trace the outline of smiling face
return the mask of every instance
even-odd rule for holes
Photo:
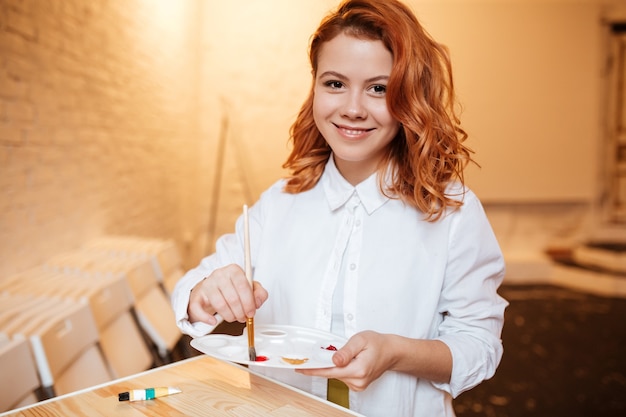
[[[314,89],[313,116],[317,127],[333,151],[335,163],[341,173],[351,184],[356,185],[374,173],[388,146],[398,132],[399,124],[389,113],[386,102],[386,88],[393,62],[392,54],[385,47],[381,41],[357,38],[342,33],[324,44],[320,49]]]

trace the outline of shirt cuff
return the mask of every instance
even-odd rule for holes
[[[186,319],[182,319],[177,322],[178,327],[180,328],[182,332],[194,338],[203,336],[210,333],[214,331],[217,325],[210,325],[203,322],[199,322],[191,323]],[[218,325],[222,320],[219,315],[215,315],[216,319],[218,319]]]
[[[451,377],[449,383],[433,383],[433,385],[439,389],[449,393],[454,398],[466,391],[476,386],[485,380],[490,378],[494,375],[499,359],[502,355],[502,350],[498,350],[490,346],[486,346],[486,342],[482,342],[469,337],[455,337],[451,335],[445,335],[438,338],[448,346],[452,354],[453,362]]]

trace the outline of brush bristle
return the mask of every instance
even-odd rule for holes
[[[249,347],[249,360],[252,361],[256,361],[256,352],[255,347],[251,346],[253,347]]]

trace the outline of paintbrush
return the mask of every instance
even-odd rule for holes
[[[252,269],[251,265],[250,248],[249,223],[248,209],[247,205],[243,205],[244,223],[244,242],[245,264],[245,274],[252,289],[253,289]],[[247,318],[248,350],[250,361],[256,361],[256,352],[254,342],[254,318],[252,317]]]

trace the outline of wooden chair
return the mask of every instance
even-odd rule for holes
[[[45,264],[58,271],[65,271],[73,276],[82,274],[89,277],[122,276],[126,279],[133,299],[133,310],[138,325],[154,346],[156,351],[154,358],[159,364],[171,362],[171,353],[181,338],[182,334],[175,323],[175,319],[168,296],[164,291],[156,274],[150,257],[144,253],[130,252],[129,248],[137,248],[135,240],[129,242],[123,241],[122,249],[105,249],[103,244],[90,246],[73,253],[55,257]],[[113,348],[113,344],[109,344],[104,341],[103,346],[106,350]],[[105,241],[106,245],[110,245],[114,241]],[[120,328],[129,325],[118,323]]]
[[[128,264],[125,274],[131,285],[135,299],[134,305],[138,321],[143,329],[156,346],[160,358],[165,362],[171,361],[170,354],[180,339],[182,335],[175,322],[175,317],[168,297],[163,291],[148,260],[131,260]]]
[[[42,297],[17,295],[18,302],[23,300],[21,311],[11,315],[10,319],[3,322],[0,332],[8,339],[28,341],[36,366],[42,392],[44,397],[67,393],[111,380],[112,376],[99,347],[99,337],[96,325],[89,305],[83,302]],[[5,294],[4,301],[14,296]]]
[[[155,256],[161,273],[164,287],[167,293],[171,295],[177,282],[184,274],[184,270],[180,254],[177,248],[173,242],[162,244],[162,247],[158,249]]]
[[[87,303],[76,303],[71,308],[66,308],[47,318],[43,325],[25,329],[22,334],[30,339],[32,349],[34,353],[43,388],[51,387],[55,395],[60,395],[105,382],[113,379],[98,344],[99,340],[97,328],[90,309]]]
[[[149,259],[154,270],[157,280],[161,284],[168,295],[170,295],[176,283],[184,273],[181,256],[175,242],[171,240],[130,237],[110,236],[96,239],[85,246],[88,248],[103,251],[114,257],[121,257],[137,259]]]
[[[20,316],[23,312],[35,307],[40,302],[38,298],[26,295],[15,296],[5,291],[0,298],[0,334],[5,326],[10,325],[15,320],[20,318]]]
[[[127,280],[134,299],[133,306],[138,324],[155,347],[157,359],[165,363],[171,361],[171,353],[183,335],[176,325],[169,298],[170,294],[165,288],[165,274],[168,274],[168,285],[173,286],[172,281],[177,281],[182,274],[180,257],[173,242],[165,240],[118,236],[110,236],[96,239],[73,253],[58,255],[46,263],[49,267],[75,274],[79,273],[95,276],[106,274],[123,275]]]
[[[0,375],[0,412],[32,404],[38,401],[35,391],[40,385],[36,365],[32,356],[28,340],[22,338],[10,339],[6,337],[0,337]]]
[[[99,333],[100,346],[109,367],[111,375],[117,378],[127,376],[149,369],[155,361],[150,345],[134,317],[134,300],[127,281],[123,275],[103,274],[99,276],[83,276],[78,272],[70,268],[60,268],[69,272],[53,272],[39,267],[19,274],[19,279],[12,277],[4,282],[0,288],[13,294],[30,295],[86,302],[90,308]],[[18,321],[12,316],[12,325],[4,330],[13,332],[23,327],[22,321],[32,320],[23,313]],[[27,309],[31,314],[43,308],[48,301],[38,301],[39,306]]]

